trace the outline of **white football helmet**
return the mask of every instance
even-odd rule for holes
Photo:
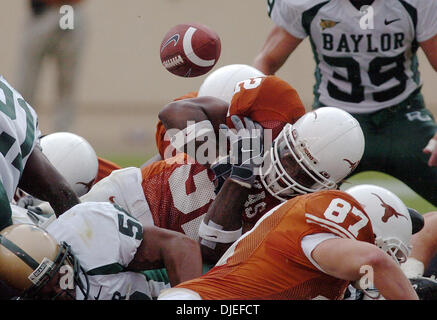
[[[255,68],[248,65],[240,64],[232,64],[220,68],[211,73],[203,82],[198,91],[198,97],[205,96],[212,96],[223,100],[229,103],[231,102],[236,84],[247,79],[255,77],[266,76],[262,72]]]
[[[287,124],[283,130],[273,142],[272,146],[264,156],[264,164],[260,174],[261,181],[268,191],[275,197],[282,201],[286,201],[290,198],[299,194],[304,194],[326,189],[336,189],[338,183],[351,173],[358,165],[363,155],[365,142],[362,130],[357,120],[348,113],[340,109],[331,107],[324,107],[307,113],[294,124]]]
[[[364,184],[352,187],[344,191],[353,197],[360,203],[370,219],[375,236],[375,244],[394,258],[396,262],[401,263],[405,262],[411,250],[412,224],[408,208],[405,205],[402,200],[389,190],[375,185]]]
[[[97,176],[98,170],[98,158],[93,148],[84,138],[72,133],[66,132],[58,132],[43,136],[40,140],[40,144],[42,148],[42,152],[67,181],[78,196],[79,197],[83,195],[89,191]]]

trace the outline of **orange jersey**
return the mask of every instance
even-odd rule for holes
[[[264,187],[260,180],[256,179],[252,187],[249,192],[248,197],[244,205],[243,211],[241,215],[243,223],[243,232],[246,232],[251,229],[260,218],[266,213],[276,206],[282,202],[271,195]]]
[[[142,175],[142,186],[144,194],[151,211],[155,226],[184,233],[192,238],[196,239],[198,235],[198,229],[203,218],[215,197],[213,180],[214,174],[201,165],[196,163],[187,163],[187,154],[181,153],[175,157],[168,160],[163,160],[155,162],[141,169]]]
[[[266,76],[257,78],[249,79],[240,83],[233,96],[229,109],[226,121],[227,126],[233,129],[233,124],[230,118],[232,115],[245,116],[261,124],[264,129],[272,129],[272,138],[274,139],[281,131],[284,125],[288,123],[294,123],[305,114],[305,108],[296,90],[285,81],[275,76]]]
[[[155,225],[163,228],[185,233],[195,240],[198,236],[198,228],[215,196],[213,180],[214,174],[211,170],[193,161],[189,163],[187,154],[181,153],[171,159],[158,161],[141,169],[142,175],[142,187],[145,197],[150,208]],[[261,216],[281,202],[270,195],[258,180],[250,192],[241,214],[243,222],[243,232],[249,231]]]
[[[110,161],[102,158],[98,157],[98,171],[96,179],[94,183],[96,183],[102,179],[110,175],[112,171],[116,170],[121,169],[121,167],[113,162]]]
[[[167,132],[164,126],[160,120],[159,119],[156,128],[155,139],[157,148],[160,155],[162,159],[165,159],[170,157],[165,153],[165,152],[170,143],[170,138],[164,134]],[[188,99],[197,97],[198,93],[199,92],[189,92],[189,93],[173,100],[174,101]],[[175,156],[177,151],[172,148],[173,154],[172,152],[171,156]]]
[[[240,83],[239,88],[235,92],[229,107],[226,123],[228,127],[233,128],[233,124],[230,118],[232,115],[245,116],[261,124],[264,129],[271,129],[273,140],[281,132],[286,123],[294,123],[305,114],[305,108],[296,90],[285,81],[275,76],[266,76],[247,80]],[[165,151],[169,144],[169,138],[165,136],[165,129],[160,120],[157,125],[156,135],[155,135],[157,147],[162,159],[164,159]],[[198,93],[192,92],[173,101],[196,97]]]
[[[286,123],[293,123],[299,119],[305,113],[305,109],[295,89],[291,87],[288,83],[275,76],[266,76],[268,77],[254,78],[259,80],[250,80],[246,85],[240,83],[240,89],[236,90],[229,108],[227,120],[228,126],[233,127],[229,120],[230,115],[248,116],[253,120],[258,122],[266,129],[272,129],[272,138],[275,138],[281,131]],[[249,231],[261,216],[281,202],[275,198],[264,188],[258,179],[250,191],[242,213],[243,227],[243,232]],[[168,158],[165,151],[169,143],[169,139],[164,137],[166,132],[163,124],[159,121],[157,126],[156,141],[160,155],[163,159]],[[190,216],[197,217],[207,212],[208,206]],[[211,179],[215,176],[212,171],[206,169],[200,165],[196,167],[208,171],[208,175]],[[195,92],[174,100],[179,100],[195,97]],[[163,210],[160,215],[165,215],[169,214],[169,210]],[[162,165],[164,171],[169,170],[168,165]],[[201,188],[208,190],[209,186],[206,185]],[[193,170],[190,175],[192,180]],[[191,170],[195,167],[192,165]],[[256,83],[249,82],[255,81]]]
[[[333,233],[341,237],[374,243],[373,231],[368,217],[358,202],[353,198],[344,192],[330,190],[299,196],[279,206],[265,215],[253,229],[242,237],[227,251],[214,268],[201,277],[183,283],[175,287],[191,289],[199,294],[203,299],[238,300],[248,299],[252,300],[263,299],[312,299],[322,296],[329,299],[341,299],[349,282],[329,276],[318,269],[308,260],[301,247],[301,241],[307,235],[322,233]]]

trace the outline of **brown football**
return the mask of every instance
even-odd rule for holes
[[[217,33],[205,25],[192,23],[194,24],[180,24],[175,26],[168,31],[163,40],[160,47],[160,56],[163,66],[170,72],[178,76],[185,77],[196,77],[205,74],[215,66],[220,56],[221,50],[221,42]]]

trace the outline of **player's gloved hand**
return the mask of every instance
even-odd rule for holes
[[[436,280],[432,278],[422,277],[417,277],[415,278],[409,279],[418,296],[420,300],[437,300],[437,282]]]
[[[230,144],[230,150],[229,157],[232,168],[230,178],[239,183],[244,187],[251,188],[255,179],[256,170],[262,165],[263,159],[263,127],[259,124],[246,117],[244,119],[244,124],[238,116],[234,115],[230,117],[236,130],[231,130],[225,125],[220,125],[220,130],[226,130],[227,137]]]
[[[231,173],[232,168],[232,164],[230,162],[230,157],[229,155],[224,158],[218,161],[211,166],[211,170],[214,172],[215,176],[213,180],[213,181],[215,188],[215,194],[219,194],[218,193],[226,180],[230,175]]]
[[[28,194],[25,194],[16,201],[17,205],[18,206],[23,208],[27,208],[34,205],[34,197]]]

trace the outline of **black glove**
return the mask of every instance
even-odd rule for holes
[[[227,157],[215,163],[211,166],[211,170],[214,172],[215,176],[213,180],[213,181],[215,188],[215,194],[218,194],[226,179],[230,176],[232,168],[232,164],[230,162],[230,158],[228,155]]]
[[[248,188],[251,188],[255,179],[255,169],[261,167],[263,160],[263,129],[261,125],[246,117],[244,118],[245,126],[238,116],[233,115],[231,119],[236,130],[231,130],[225,125],[220,125],[220,130],[225,130],[230,146],[230,151],[229,158],[232,168],[230,175],[230,178],[238,182],[242,185]]]
[[[409,279],[418,296],[420,300],[437,300],[437,282],[435,279],[423,277],[416,277],[418,278],[413,278]]]

